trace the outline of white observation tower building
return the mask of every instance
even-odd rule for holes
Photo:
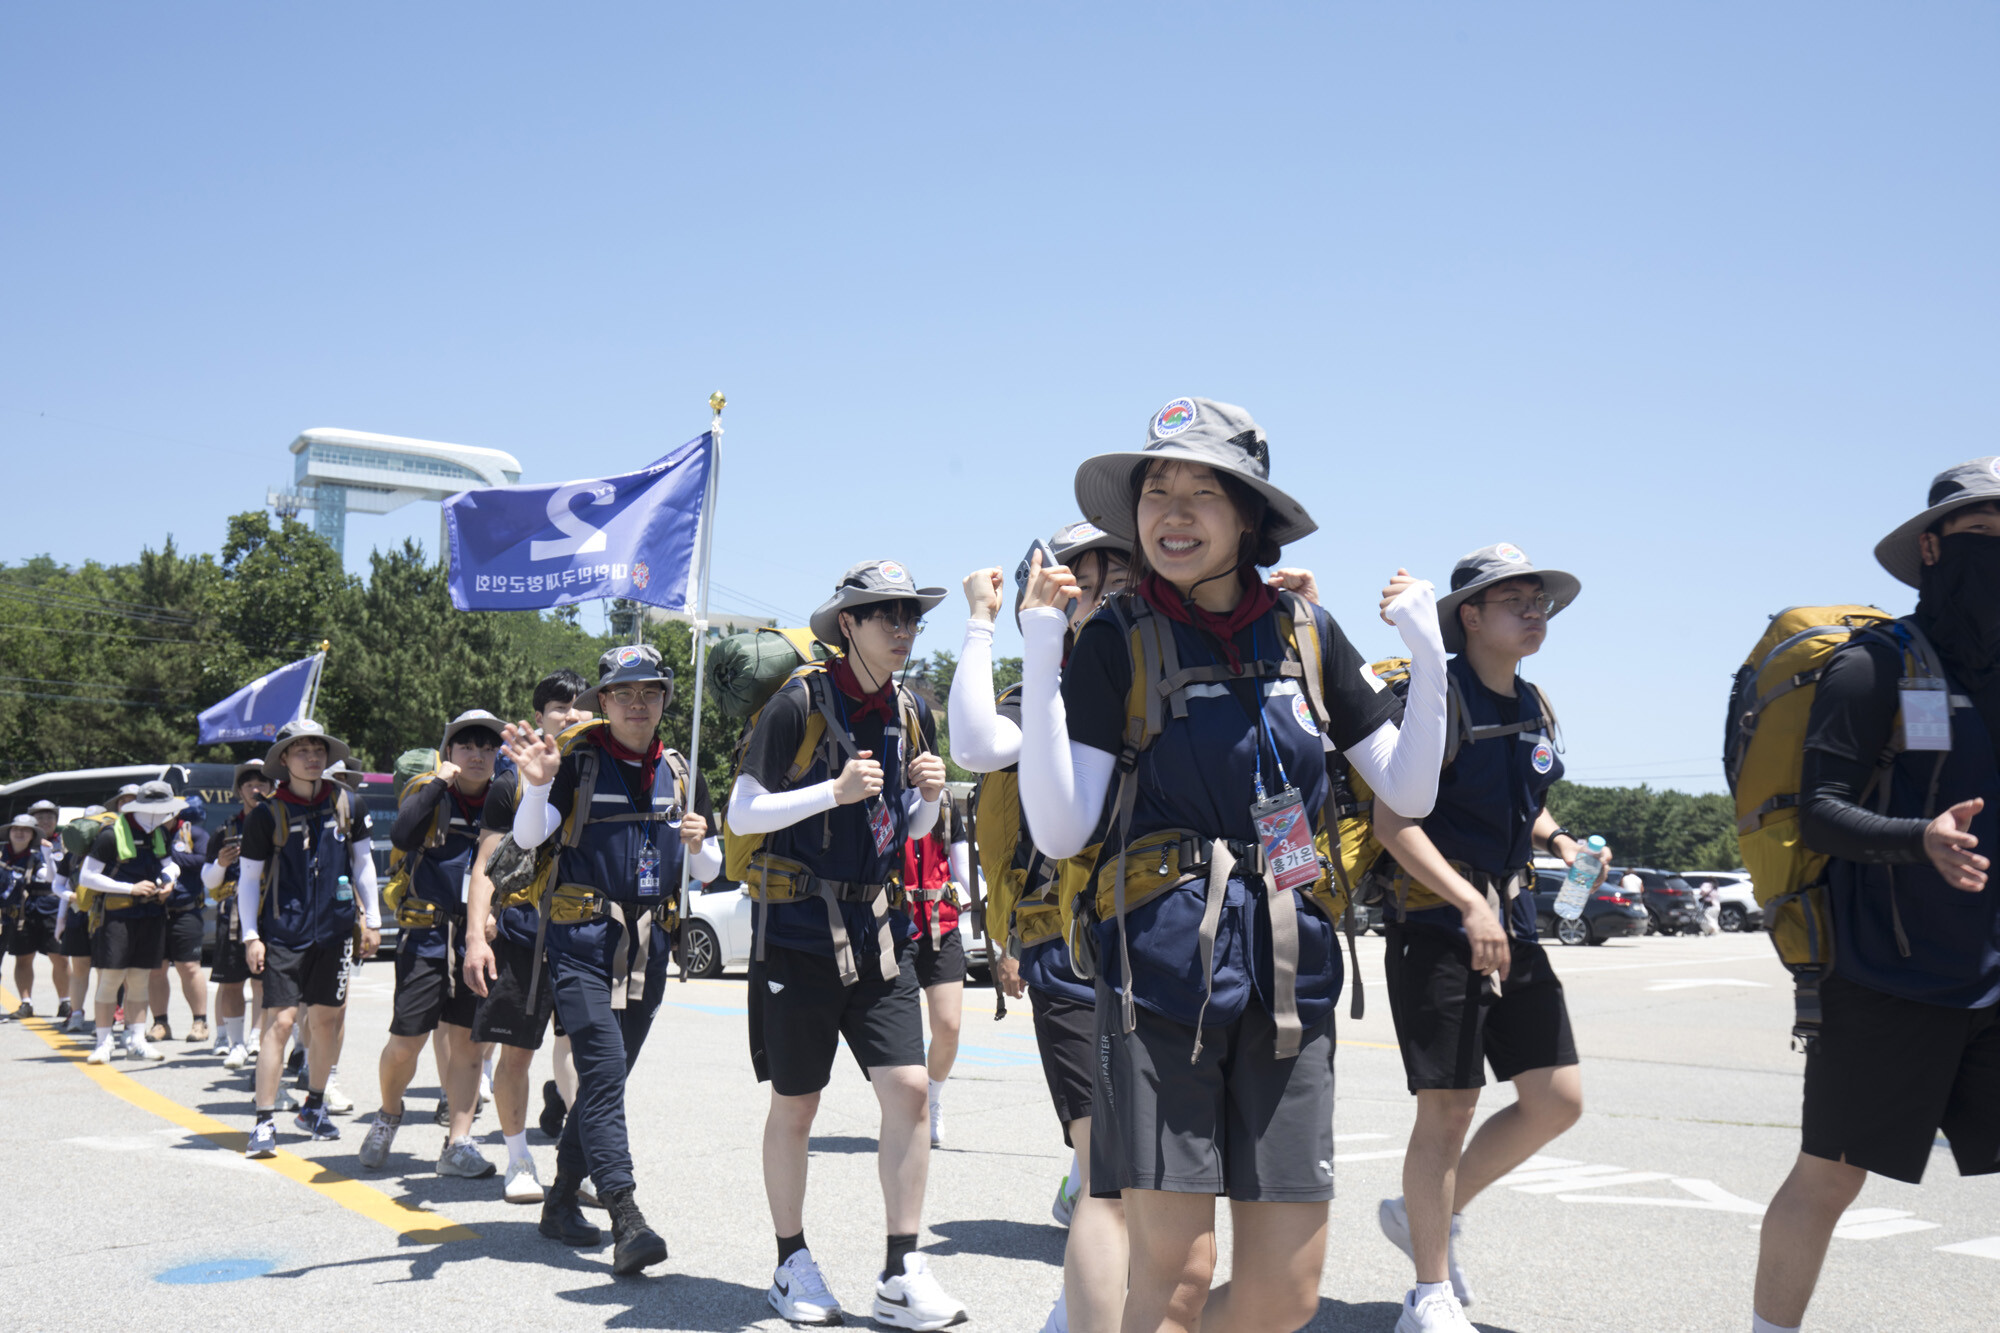
[[[347,512],[386,514],[415,501],[439,502],[462,490],[518,483],[522,465],[511,455],[499,450],[332,428],[312,428],[301,433],[289,446],[296,459],[293,486],[268,491],[266,503],[288,518],[307,508],[315,510],[314,531],[343,555]],[[441,517],[440,560],[445,555]]]

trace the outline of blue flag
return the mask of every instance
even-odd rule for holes
[[[454,605],[461,610],[539,609],[593,599],[621,597],[681,612],[692,612],[699,580],[699,538],[713,454],[712,436],[706,432],[641,471],[596,480],[463,491],[442,503],[450,549],[449,585]]]
[[[320,653],[280,668],[256,680],[199,714],[199,744],[274,738],[280,727],[302,715],[323,658]]]

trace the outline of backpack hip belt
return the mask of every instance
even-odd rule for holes
[[[903,889],[903,896],[906,903],[937,903],[949,902],[956,906],[960,906],[960,900],[955,886],[948,885],[937,889]],[[941,913],[934,911],[930,915],[928,925],[928,936],[933,950],[942,948]]]
[[[136,905],[138,900],[130,895],[92,891],[89,912],[90,929],[94,933],[101,930],[109,912],[127,910]]]
[[[616,923],[623,933],[612,964],[611,1006],[614,1011],[626,1010],[629,1000],[642,1000],[651,952],[650,930],[644,928],[650,915],[670,936],[673,930],[675,900],[665,896],[657,902],[627,901],[611,898],[585,885],[563,884],[546,895],[544,921],[569,926],[605,919]],[[538,976],[541,953],[538,947],[534,971]]]
[[[400,929],[434,929],[447,927],[450,922],[463,922],[465,914],[463,905],[447,905],[421,898],[405,896],[396,908],[396,923]]]

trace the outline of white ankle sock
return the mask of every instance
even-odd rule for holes
[[[520,1134],[502,1134],[511,1163],[531,1160],[531,1155],[527,1145],[525,1128]]]
[[[244,1045],[244,1019],[240,1017],[224,1019],[225,1039],[230,1046]]]
[[[944,1086],[944,1081],[938,1080],[928,1080],[928,1095],[930,1102],[937,1103],[941,1097],[941,1092]]]
[[[1077,1153],[1073,1151],[1066,1178],[1071,1182],[1077,1182],[1080,1177],[1080,1165]]]
[[[113,1030],[108,1027],[99,1026],[94,1029],[96,1043],[101,1046],[112,1043],[113,1038]]]
[[[1413,1304],[1419,1304],[1429,1296],[1437,1294],[1449,1294],[1451,1290],[1449,1282],[1430,1283],[1417,1282],[1414,1287]]]
[[[1781,1326],[1765,1319],[1753,1312],[1752,1333],[1799,1333],[1799,1326]]]

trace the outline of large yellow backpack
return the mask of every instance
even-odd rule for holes
[[[814,661],[798,667],[770,698],[774,699],[794,682],[803,682],[809,705],[804,734],[783,781],[787,787],[799,780],[824,754],[832,771],[860,752],[841,721],[833,695],[835,690],[826,661]],[[802,862],[764,851],[768,835],[739,833],[728,828],[725,808],[724,828],[725,878],[742,883],[749,897],[761,903],[791,901],[809,894],[809,870]],[[905,762],[927,749],[915,694],[899,683],[896,693],[905,745]],[[751,714],[736,751],[732,784],[740,776],[749,741],[770,702]],[[830,840],[830,811],[822,817],[822,837]]]
[[[1393,900],[1400,911],[1420,910],[1445,904],[1441,897],[1400,870],[1387,854],[1373,827],[1374,794],[1369,784],[1344,756],[1329,753],[1328,767],[1332,784],[1330,820],[1339,840],[1339,865],[1363,907]],[[1446,738],[1442,767],[1449,768],[1465,744],[1538,730],[1555,738],[1559,726],[1552,707],[1540,688],[1531,684],[1540,714],[1509,724],[1473,727],[1458,683],[1447,675]],[[1373,662],[1368,669],[1401,697],[1406,696],[1410,680],[1409,659],[1398,657]]]
[[[381,902],[386,913],[396,916],[399,926],[430,925],[431,921],[403,921],[402,907],[411,886],[415,864],[425,850],[442,846],[448,834],[451,808],[447,800],[439,801],[418,852],[408,853],[391,845],[389,855],[390,877],[381,892]],[[399,810],[419,789],[432,782],[443,780],[433,767],[408,778],[399,789],[397,803]],[[434,758],[437,751],[429,751]]]
[[[1905,677],[1942,677],[1935,652],[1915,625],[1867,605],[1791,607],[1775,615],[1737,673],[1730,700],[1724,751],[1724,773],[1735,799],[1740,854],[1779,958],[1795,976],[1795,1039],[1800,1049],[1810,1049],[1819,1030],[1819,982],[1834,966],[1834,936],[1827,895],[1827,856],[1805,846],[1799,820],[1804,746],[1816,686],[1833,655],[1858,637],[1869,636],[1893,647],[1903,656]],[[1879,786],[1903,744],[1900,713],[1889,751],[1881,758],[1874,781]],[[1952,710],[1972,707],[1966,696],[1949,696]]]
[[[1060,863],[1041,854],[1024,835],[1018,769],[1011,768],[983,774],[975,791],[973,809],[976,851],[984,887],[985,930],[994,948],[1029,947],[1065,935],[1075,887],[1067,901],[1059,899]],[[1002,692],[996,702],[1004,704],[1018,698],[1021,687],[1017,684]]]

